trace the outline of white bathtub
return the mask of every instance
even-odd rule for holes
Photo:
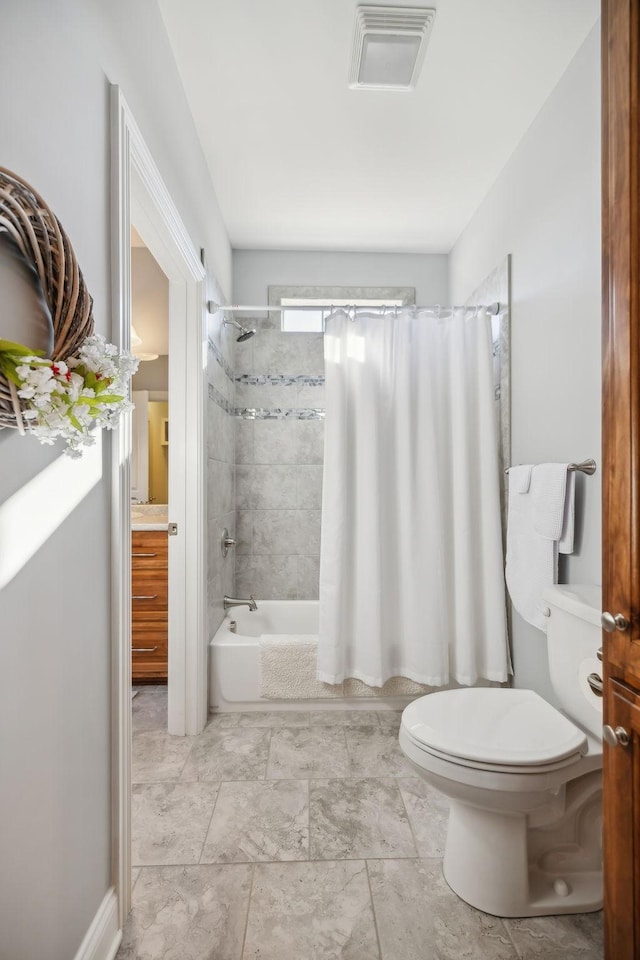
[[[211,712],[246,711],[266,709],[295,710],[312,705],[314,709],[371,709],[374,702],[377,709],[397,709],[407,704],[412,697],[359,696],[355,697],[338,696],[332,699],[278,700],[261,697],[261,669],[260,636],[267,634],[313,635],[318,633],[319,605],[317,601],[258,601],[258,611],[252,612],[246,607],[232,607],[209,644],[209,704]],[[235,632],[230,629],[232,621],[236,622]]]

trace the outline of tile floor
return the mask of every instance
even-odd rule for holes
[[[198,738],[173,738],[166,733],[166,687],[144,687],[133,701],[133,910],[116,960],[451,960],[599,960],[602,956],[601,914],[505,921],[479,912],[459,900],[443,881],[441,868],[447,816],[446,802],[411,773],[396,742],[400,714],[344,711],[271,712],[216,715]]]

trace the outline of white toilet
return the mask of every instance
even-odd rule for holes
[[[446,881],[460,897],[478,909],[506,918],[595,911],[602,907],[601,821],[602,701],[591,689],[586,677],[602,671],[596,655],[601,643],[601,588],[589,585],[553,586],[544,595],[549,615],[547,642],[551,679],[562,713],[531,690],[496,688],[466,688],[429,694],[414,701],[403,711],[399,743],[410,762],[426,781],[450,797],[451,805],[443,868]]]

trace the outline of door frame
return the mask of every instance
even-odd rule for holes
[[[198,734],[204,727],[207,715],[206,624],[206,499],[205,416],[207,343],[205,269],[118,85],[111,86],[112,323],[112,339],[121,350],[131,349],[131,230],[132,222],[169,280],[169,373],[171,450],[169,455],[170,521],[178,524],[178,535],[169,537],[169,733],[180,736]],[[130,413],[114,432],[111,452],[112,698],[112,871],[118,899],[120,927],[124,924],[131,904],[131,509],[130,476],[132,435]]]

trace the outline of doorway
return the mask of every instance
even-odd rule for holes
[[[132,504],[132,698],[148,691],[142,690],[149,685],[159,685],[165,689],[157,691],[166,700],[168,680],[168,619],[175,585],[168,579],[168,524],[174,506],[169,497],[169,465],[172,447],[169,443],[169,342],[169,280],[134,226],[131,231],[131,269],[132,349],[140,363],[131,383],[131,394],[134,405],[132,416],[131,500]]]
[[[132,291],[131,238],[132,225],[168,281],[168,391],[172,399],[166,425],[171,442],[168,473],[169,505],[167,554],[171,601],[168,607],[168,733],[176,736],[195,735],[205,727],[207,709],[206,632],[205,474],[204,427],[206,387],[206,348],[205,269],[117,84],[112,87],[113,330],[112,339],[120,349],[131,350]],[[112,612],[113,634],[112,682],[113,748],[113,879],[118,895],[120,927],[131,909],[131,775],[132,595],[131,582],[132,522],[131,499],[132,417],[127,416],[112,440]]]

